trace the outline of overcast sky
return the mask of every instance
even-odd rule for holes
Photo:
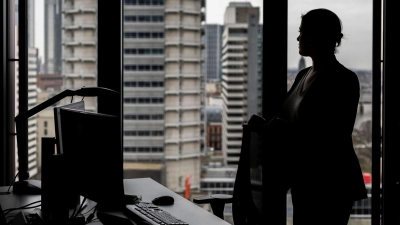
[[[359,69],[371,69],[372,53],[372,0],[288,0],[288,68],[297,68],[300,57],[298,53],[298,44],[296,38],[298,34],[298,29],[301,19],[301,15],[312,9],[319,8],[326,8],[331,10],[337,14],[342,21],[343,29],[344,39],[337,55],[338,60],[344,65],[350,68]],[[206,0],[206,22],[212,24],[223,24],[225,10],[230,2],[249,2],[254,6],[260,8],[260,24],[263,20],[263,0],[246,0],[242,1],[234,0]],[[44,15],[43,11],[44,5],[44,0],[35,0],[35,6],[36,24],[39,24],[35,28],[35,41],[39,51],[40,56],[43,56],[44,34]],[[265,29],[264,35],[270,35],[274,32]],[[311,62],[310,58],[306,58],[306,66],[310,66]],[[264,44],[264,48],[268,48],[268,44]]]

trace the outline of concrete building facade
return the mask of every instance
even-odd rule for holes
[[[259,7],[253,7],[249,2],[233,2],[226,8],[224,22],[222,61],[223,71],[222,82],[222,98],[224,102],[223,106],[222,127],[223,144],[222,148],[226,161],[226,165],[230,165],[234,166],[238,164],[241,146],[242,128],[242,124],[246,122],[252,114],[259,114],[259,81],[259,73],[258,69],[259,63],[258,55],[259,49],[258,45],[259,21]]]
[[[134,176],[137,169],[141,175],[148,169],[153,174],[161,174],[160,182],[176,192],[184,189],[184,178],[190,174],[192,178],[191,182],[193,187],[199,187],[201,144],[203,138],[201,134],[201,127],[205,123],[201,120],[202,96],[202,79],[201,66],[202,60],[201,53],[202,47],[201,38],[203,31],[201,24],[204,19],[205,0],[124,0],[124,141],[124,167],[127,171],[124,176]],[[97,0],[63,0],[62,5],[62,61],[63,89],[78,89],[84,86],[97,86],[97,66],[96,62],[97,34]],[[94,100],[85,98],[85,104],[86,110],[96,110],[96,104]]]
[[[37,105],[37,98],[36,81],[38,61],[38,49],[32,46],[33,38],[28,37],[28,104],[28,111],[32,108]],[[29,117],[28,120],[28,168],[30,177],[35,178],[38,172],[37,164],[37,143],[36,139],[37,135],[36,133],[37,129],[36,124],[37,124],[36,115]],[[19,65],[17,62],[15,65],[15,115],[19,115],[19,99]],[[18,42],[19,38],[18,33],[18,1],[15,1],[15,14],[16,16],[14,33],[15,41],[15,47],[14,45],[15,53],[15,58],[18,58],[19,52],[19,47]],[[34,13],[33,2],[28,5],[28,16],[34,17]],[[15,142],[15,159],[16,171],[18,168],[18,146]],[[28,30],[28,35],[34,36],[34,29],[30,29],[32,30]]]
[[[37,105],[37,85],[36,85],[38,66],[38,48],[29,47],[28,50],[28,111],[32,108]],[[35,176],[38,172],[37,145],[37,114],[28,119],[28,164],[29,172],[31,177]]]
[[[97,0],[64,0],[61,4],[61,10],[62,16],[61,20],[62,36],[62,62],[63,90],[68,89],[79,89],[83,87],[97,86]],[[96,98],[85,98],[85,109],[89,111],[96,111],[97,107]],[[69,103],[69,99],[63,99],[62,104]],[[51,7],[48,7],[49,12]],[[57,7],[54,8],[57,12]]]
[[[204,124],[201,120],[202,82],[201,65],[202,61],[201,52],[202,47],[201,38],[203,31],[201,23],[205,14],[201,11],[205,6],[203,0],[158,0],[144,1],[126,0],[124,8],[125,15],[124,32],[124,78],[125,110],[124,137],[125,161],[135,163],[163,164],[162,168],[165,172],[165,185],[176,192],[184,189],[184,178],[191,174],[193,187],[199,185],[201,143],[202,139],[200,127]]]

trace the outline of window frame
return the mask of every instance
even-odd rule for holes
[[[395,123],[396,119],[387,114],[397,103],[389,98],[397,90],[388,82],[398,78],[384,76],[394,70],[391,65],[396,63],[393,51],[388,46],[394,47],[398,46],[395,41],[391,42],[393,37],[385,35],[385,45],[384,61],[381,58],[381,8],[382,0],[373,0],[373,98],[372,169],[374,177],[380,177],[380,157],[381,139],[386,141],[383,145],[383,161],[388,164],[383,164],[383,196],[384,200],[383,206],[392,206],[389,200],[385,201],[393,193],[389,186],[385,190],[385,184],[395,176],[388,172],[395,168],[390,159],[390,148],[396,148],[400,145],[391,141],[390,137],[385,136],[389,131],[398,134],[396,130],[388,125],[391,121]],[[119,115],[120,125],[121,142],[119,147],[122,152],[123,112],[123,27],[124,21],[123,10],[124,0],[120,0],[110,4],[105,1],[98,1],[98,80],[98,86],[112,89],[121,93],[116,107],[110,110]],[[1,59],[3,76],[0,80],[0,84],[3,88],[0,94],[1,137],[0,142],[1,150],[1,173],[0,185],[9,185],[14,177],[15,169],[14,118],[15,114],[14,107],[15,103],[14,88],[15,83],[13,69],[15,59],[11,56],[14,50],[13,43],[14,34],[12,25],[14,16],[13,5],[9,0],[1,2],[2,20],[1,26],[2,38],[2,50]],[[274,23],[268,23],[268,30],[274,31],[274,35],[263,35],[263,43],[275,43],[263,49],[263,61],[265,65],[273,61],[274,66],[269,67],[263,76],[263,117],[269,120],[276,112],[277,106],[283,99],[286,93],[286,75],[283,71],[287,71],[287,1],[274,1],[264,5],[264,12],[271,8],[283,13],[264,14],[264,21],[279,21]],[[19,65],[19,112],[27,110],[27,71],[28,50],[27,45],[26,0],[19,0],[19,10],[24,13],[19,13],[19,30],[20,38]],[[379,179],[374,179],[372,193],[372,224],[377,225],[380,221],[380,208],[375,206],[380,204],[379,194],[380,196]],[[396,10],[399,3],[384,1],[384,32],[389,34],[391,28],[396,26],[391,24],[389,18],[395,21]],[[385,80],[383,91],[385,97],[383,111],[383,132],[381,137],[380,111],[381,107],[381,62],[384,62],[384,69],[383,76]],[[98,99],[99,112],[107,110],[107,99]],[[391,212],[388,208],[384,207],[382,217],[389,216]],[[110,54],[119,55],[119,57],[105,57]],[[105,45],[101,43],[116,43],[113,45]],[[110,18],[109,14],[118,15]],[[115,48],[114,45],[120,45],[120,48]],[[120,35],[106,35],[111,33]],[[115,27],[114,24],[121,24]],[[274,52],[274,55],[267,53]]]

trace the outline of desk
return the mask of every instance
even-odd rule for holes
[[[165,187],[150,178],[138,178],[136,179],[125,179],[124,184],[125,194],[142,195],[142,202],[149,202],[156,197],[163,195],[169,195],[173,197],[176,202],[170,206],[159,206],[159,207],[191,225],[202,225],[206,224],[215,225],[230,225],[228,223],[202,208]],[[19,207],[41,199],[41,195],[17,195],[13,194],[7,195],[0,195],[0,203],[2,206],[3,210],[13,207]],[[81,212],[84,213],[91,209],[94,203],[89,201],[87,207]],[[102,223],[98,221],[95,221],[89,224],[97,225]],[[0,187],[0,191],[6,191],[8,187]],[[29,209],[24,211],[30,211]]]

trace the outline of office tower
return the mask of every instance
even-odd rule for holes
[[[300,71],[306,67],[305,60],[303,56],[302,55],[299,61],[298,70],[299,71]]]
[[[201,120],[202,82],[201,65],[202,61],[201,52],[201,36],[203,32],[201,25],[204,14],[201,10],[205,5],[205,0],[156,0],[146,1],[126,0],[124,7],[125,16],[124,21],[124,110],[124,144],[126,168],[141,164],[143,167],[152,168],[158,165],[161,174],[165,169],[165,185],[175,191],[183,190],[185,177],[190,174],[192,186],[199,185],[201,144],[202,138],[200,130],[203,124]]]
[[[51,40],[46,40],[46,46],[49,44],[48,50],[46,56],[45,63],[49,62],[49,72],[57,72],[57,57],[58,51],[57,49],[61,42],[56,42],[58,29],[62,28],[62,75],[64,79],[62,89],[70,89],[75,90],[84,87],[90,87],[97,86],[97,65],[96,61],[97,57],[97,0],[64,0],[62,3],[53,1],[49,1],[45,9],[50,12],[48,18],[53,21],[47,25],[52,32],[47,33],[50,37],[53,33],[55,39]],[[89,111],[96,111],[97,106],[96,102],[96,98],[85,98],[85,109]],[[58,13],[62,13],[62,25],[58,25]],[[66,104],[69,100],[64,99],[61,104]]]
[[[36,81],[37,77],[38,65],[37,61],[38,61],[38,48],[29,47],[28,50],[28,111],[32,108],[37,105],[37,90]],[[37,145],[37,123],[36,114],[28,119],[28,165],[30,176],[32,177],[37,174],[37,164],[38,166],[37,157],[37,150],[38,152]]]
[[[259,75],[258,66],[260,66],[258,53],[259,51],[258,39],[259,29],[259,7],[253,7],[249,2],[231,2],[225,11],[224,24],[222,59],[223,72],[222,81],[223,114],[222,119],[223,128],[222,129],[223,143],[222,147],[227,165],[238,165],[241,146],[242,128],[242,124],[248,121],[251,115],[258,113],[260,95],[258,94],[259,90]]]
[[[34,36],[35,30],[35,0],[31,0],[27,2],[28,8],[27,7],[28,17],[28,47],[34,47],[35,41],[35,34]]]
[[[189,173],[192,177],[191,183],[195,186],[199,184],[201,144],[203,138],[200,131],[204,124],[201,120],[202,95],[201,52],[202,47],[201,38],[203,31],[201,23],[204,19],[205,0],[124,0],[124,139],[124,155],[126,176],[148,174],[155,178],[160,177],[157,181],[161,182],[174,191],[184,190],[184,179]],[[78,89],[84,86],[97,86],[96,52],[97,36],[96,38],[97,21],[96,17],[97,1],[93,0],[63,1],[62,11],[63,15],[63,65],[64,89]],[[86,109],[95,110],[95,102],[90,102],[85,98]]]
[[[258,89],[257,97],[258,95],[257,102],[257,108],[258,106],[257,113],[258,115],[262,115],[262,104],[263,82],[263,26],[261,23],[258,27],[257,47],[257,51],[258,65],[257,69],[258,77],[257,91]]]
[[[28,94],[28,110],[34,107],[37,103],[36,78],[37,74],[38,56],[38,49],[29,44],[32,44],[33,40],[28,37]],[[36,136],[37,138],[36,130],[37,130],[36,126],[37,122],[35,115],[28,119],[28,168],[30,177],[34,177],[37,173],[37,145]],[[18,106],[19,98],[19,90],[18,86],[19,80],[19,65],[17,62],[15,65],[15,97],[16,101],[15,108],[15,115],[19,115],[19,104]],[[19,52],[19,47],[18,42],[19,38],[18,33],[18,1],[15,1],[15,13],[16,17],[15,22],[15,58],[18,58]],[[34,17],[33,2],[32,4],[28,4],[28,18]],[[16,171],[18,167],[18,147],[15,143],[16,148],[15,151],[16,157],[15,155],[16,162]],[[34,36],[34,29],[28,29],[28,35]],[[33,24],[28,22],[28,26]]]
[[[47,74],[61,74],[61,68],[62,64],[61,57],[62,59],[61,53],[62,29],[62,4],[61,0],[45,0],[44,16],[45,26],[44,33],[45,31],[45,39],[44,70],[43,72]],[[65,1],[71,4],[75,1]],[[74,17],[68,17],[69,19]]]
[[[222,49],[222,40],[223,26],[218,24],[204,24],[205,34],[203,40],[204,40],[205,52],[205,60],[203,72],[206,77],[206,81],[209,82],[221,81],[222,73],[221,57]]]

